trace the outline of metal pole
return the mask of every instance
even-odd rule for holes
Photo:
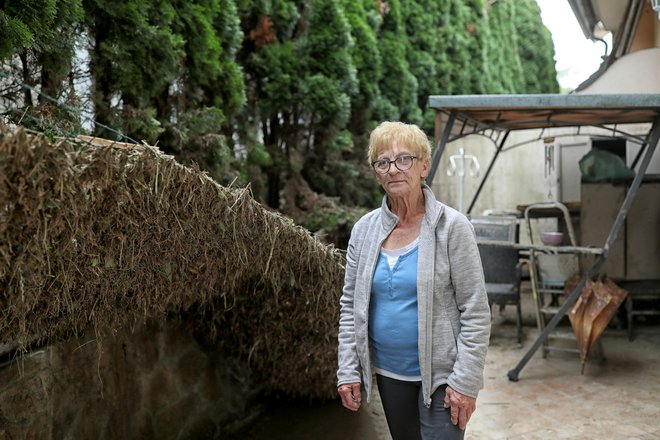
[[[429,185],[432,185],[435,174],[439,165],[440,159],[442,155],[455,121],[456,117],[456,110],[452,110],[449,115],[449,117],[444,129],[436,150],[433,156],[430,170],[426,180]]]
[[[465,152],[463,148],[459,149],[460,160],[459,177],[460,177],[459,198],[459,211],[463,214],[464,197],[465,175]]]
[[[598,256],[586,275],[582,276],[581,280],[567,298],[565,302],[543,330],[527,353],[523,357],[515,367],[506,374],[511,381],[518,381],[519,373],[524,367],[548,336],[554,329],[580,295],[586,283],[587,277],[591,278],[597,275],[600,268],[607,258],[610,250],[626,218],[628,213],[657,145],[660,138],[660,118],[656,118],[653,123],[648,148],[644,157],[623,202],[603,248],[603,253]]]
[[[466,166],[466,161],[469,161],[470,176],[477,176],[479,172],[479,163],[477,157],[469,154],[466,156],[464,148],[461,147],[458,154],[453,155],[449,157],[449,166],[447,170],[447,176],[454,176],[457,172],[460,179],[459,182],[458,210],[462,213],[464,213],[464,198],[465,188]],[[461,162],[457,165],[456,161]]]
[[[488,178],[497,158],[502,150],[503,146],[507,139],[509,135],[510,131],[507,130],[504,135],[501,141],[496,150],[496,152],[488,167],[486,172],[467,210],[467,214],[471,214],[473,208],[476,203],[478,197],[483,188],[485,183]]]

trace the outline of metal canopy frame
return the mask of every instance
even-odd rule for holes
[[[445,147],[450,142],[472,134],[487,136],[496,145],[496,152],[485,173],[467,212],[470,213],[500,153],[514,148],[503,149],[509,134],[513,130],[534,129],[543,129],[536,141],[540,139],[545,129],[556,127],[574,127],[577,131],[571,135],[587,135],[581,131],[582,127],[595,127],[608,130],[614,135],[623,136],[641,145],[640,151],[633,163],[636,173],[605,242],[594,262],[515,368],[506,373],[511,381],[518,381],[520,372],[558,324],[581,293],[588,278],[594,278],[606,260],[627,216],[660,139],[660,94],[603,94],[599,95],[579,94],[545,94],[541,95],[472,95],[430,96],[428,100],[429,107],[436,111],[435,125],[435,138],[439,140],[432,158],[428,181],[432,183]],[[651,129],[642,137],[626,132],[625,124],[651,123]]]

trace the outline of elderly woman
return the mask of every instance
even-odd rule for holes
[[[472,225],[464,215],[436,200],[430,188],[423,183],[429,171],[430,145],[425,133],[416,126],[397,122],[383,122],[371,133],[368,158],[385,193],[381,207],[365,215],[354,225],[348,247],[345,278],[340,305],[338,360],[338,391],[344,407],[357,412],[362,402],[361,383],[369,401],[374,373],[390,432],[394,440],[463,439],[466,425],[475,409],[477,395],[483,384],[483,372],[490,332],[490,314],[479,255]]]

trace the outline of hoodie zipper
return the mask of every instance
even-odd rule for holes
[[[371,401],[370,400],[372,381],[372,373],[371,350],[369,344],[369,324],[370,316],[369,311],[370,307],[372,283],[375,270],[377,265],[381,247],[383,243],[395,228],[398,220],[394,224],[380,239],[375,249],[376,254],[370,267],[369,268],[369,272],[370,276],[367,278],[366,301],[366,331],[367,335],[366,339],[367,347],[367,351],[366,356],[368,357],[367,368],[365,368],[365,377],[364,382],[369,381],[369,387],[367,395],[367,402]]]
[[[435,239],[435,232],[441,216],[438,214],[433,224],[432,230],[433,234],[432,246],[433,250],[431,254],[431,272],[429,289],[430,293],[427,300],[426,321],[426,338],[425,357],[427,386],[422,385],[424,397],[424,404],[427,408],[431,408],[432,399],[430,391],[430,388],[432,384],[432,340],[433,303],[434,297],[434,276],[435,262],[437,253]]]

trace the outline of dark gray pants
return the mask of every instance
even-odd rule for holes
[[[465,431],[452,424],[449,408],[444,408],[445,384],[433,393],[430,409],[425,406],[423,400],[421,382],[401,381],[376,374],[378,388],[390,432],[394,440],[463,440]]]

